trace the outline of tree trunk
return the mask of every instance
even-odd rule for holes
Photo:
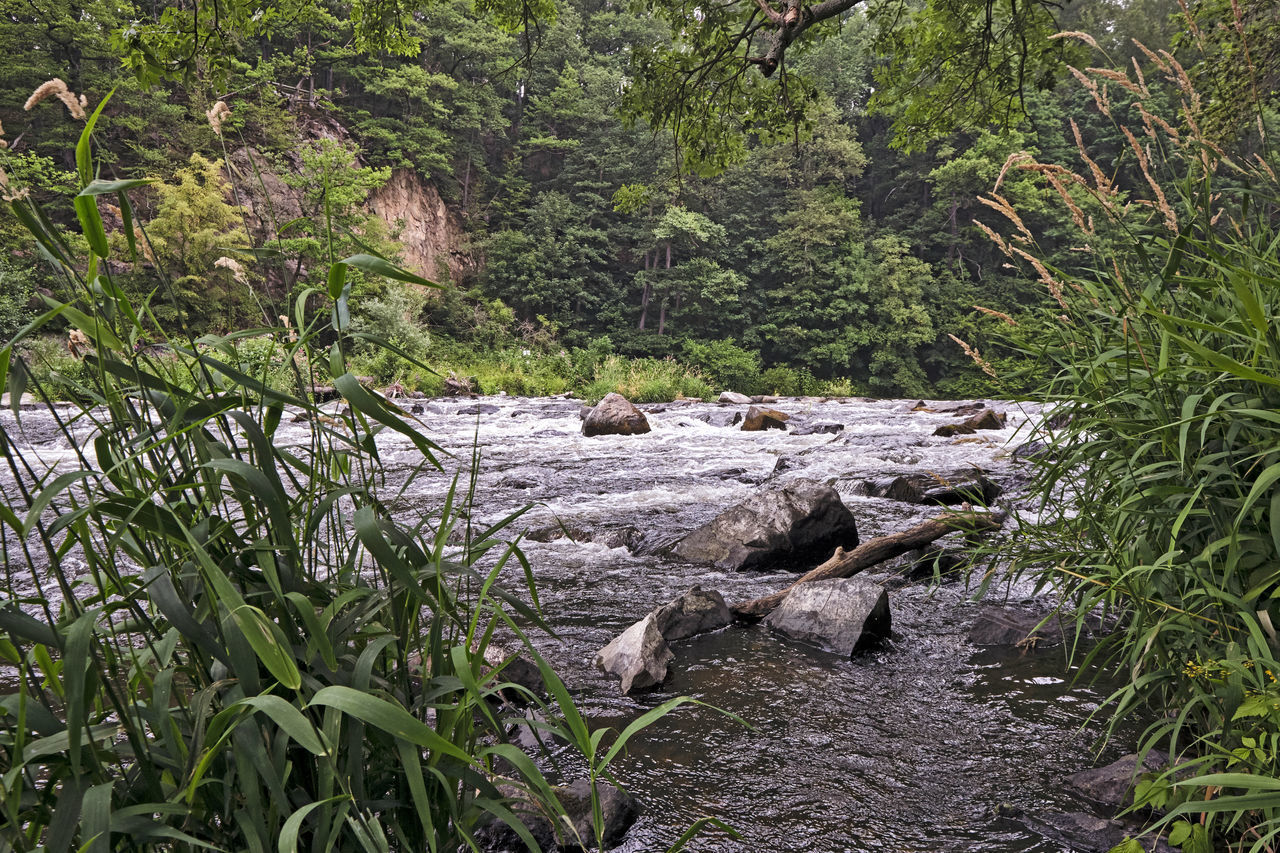
[[[639,321],[637,328],[641,331],[645,329],[650,293],[650,284],[647,276],[646,276],[642,293],[641,310]],[[645,271],[648,272],[651,268],[651,257],[649,251],[644,254]]]
[[[736,616],[756,619],[765,617],[780,604],[795,586],[819,580],[848,577],[864,569],[923,546],[951,532],[962,531],[975,534],[1000,529],[1006,517],[1004,512],[988,513],[969,512],[965,513],[949,513],[924,522],[908,530],[875,538],[847,552],[839,547],[831,558],[780,592],[732,605],[732,610]]]

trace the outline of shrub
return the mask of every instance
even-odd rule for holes
[[[723,390],[732,390],[749,395],[759,393],[761,363],[760,354],[737,346],[731,338],[717,341],[702,342],[691,340],[684,342],[684,355],[687,362],[693,365]]]
[[[1026,261],[1048,290],[1055,305],[1018,334],[1029,356],[1050,363],[1055,375],[1044,393],[1051,406],[1040,429],[1055,451],[1036,458],[1035,479],[1049,525],[1024,530],[1015,557],[1059,587],[1082,625],[1099,610],[1117,616],[1118,629],[1092,655],[1112,662],[1129,680],[1112,698],[1117,716],[1145,706],[1157,711],[1141,748],[1162,747],[1188,764],[1140,787],[1140,802],[1170,810],[1159,822],[1185,850],[1210,850],[1214,833],[1230,835],[1233,849],[1271,850],[1280,838],[1280,751],[1280,693],[1276,627],[1280,622],[1280,428],[1280,280],[1280,183],[1264,159],[1232,158],[1198,133],[1200,100],[1169,55],[1148,54],[1157,70],[1175,83],[1182,114],[1156,120],[1142,105],[1104,107],[1133,142],[1131,166],[1150,191],[1122,206],[1113,183],[1114,166],[1090,163],[1088,176],[1026,159],[1019,167],[1047,176],[1094,250],[1086,270],[1064,270],[992,232],[1012,262]],[[1015,212],[994,195],[989,200],[1024,240],[1029,236]],[[1123,79],[1138,91],[1146,87],[1116,72],[1089,70],[1087,85]],[[1085,195],[1107,214],[1092,223],[1079,214],[1077,195]]]

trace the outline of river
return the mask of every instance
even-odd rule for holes
[[[671,678],[657,691],[622,697],[616,681],[593,667],[595,652],[643,614],[696,585],[719,590],[732,602],[785,587],[795,576],[785,572],[728,574],[663,556],[637,556],[619,544],[633,527],[650,542],[669,541],[764,487],[801,476],[833,484],[856,517],[862,539],[900,530],[937,513],[939,508],[865,496],[866,481],[899,474],[930,473],[946,480],[979,469],[1006,490],[999,503],[1024,515],[1034,511],[1018,492],[1026,477],[1010,452],[1025,439],[1034,406],[988,401],[1009,416],[1005,428],[957,438],[936,438],[934,428],[959,420],[954,413],[915,410],[914,401],[784,399],[775,404],[799,423],[840,424],[836,433],[745,432],[724,423],[743,406],[688,402],[645,407],[653,432],[642,436],[583,437],[577,400],[491,398],[422,401],[425,429],[448,453],[445,474],[423,477],[400,511],[428,511],[439,505],[452,472],[467,470],[473,448],[481,455],[476,506],[490,519],[532,504],[523,522],[541,540],[523,543],[534,570],[544,614],[556,636],[534,638],[595,724],[621,726],[667,699],[684,694],[741,716],[750,729],[704,707],[686,706],[636,738],[612,769],[645,810],[618,850],[662,851],[693,821],[710,814],[735,827],[741,839],[717,832],[697,838],[689,849],[701,851],[1052,851],[1086,849],[1051,829],[1055,816],[1089,810],[1063,783],[1065,775],[1122,752],[1116,745],[1097,755],[1100,722],[1089,719],[1108,691],[1071,677],[1062,648],[1022,651],[976,647],[967,636],[974,619],[996,604],[1043,610],[1051,604],[1025,583],[1002,583],[981,603],[962,579],[938,584],[904,579],[899,562],[869,573],[889,589],[894,634],[882,647],[848,660],[782,640],[761,626],[733,627],[676,644]],[[68,454],[34,411],[23,414],[33,453],[50,463]],[[393,466],[407,469],[421,460],[406,440],[387,433],[378,442]],[[306,427],[285,423],[276,441],[287,442]]]

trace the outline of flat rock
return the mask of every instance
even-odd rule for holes
[[[792,431],[792,434],[799,436],[819,434],[827,434],[834,435],[844,430],[844,425],[839,423],[829,422],[819,422],[800,425]]]
[[[1044,614],[999,607],[989,607],[983,609],[975,618],[969,630],[968,636],[971,643],[981,646],[1012,646],[1021,648],[1044,647],[1060,645],[1074,633],[1074,627],[1055,614],[1041,627],[1040,623],[1046,619]]]
[[[1170,760],[1168,754],[1152,749],[1145,756],[1141,764],[1137,753],[1128,754],[1105,766],[1076,772],[1066,777],[1067,784],[1089,799],[1100,804],[1115,807],[1127,807],[1133,803],[1132,791],[1137,777],[1146,772],[1155,772],[1168,765]]]
[[[856,577],[809,582],[795,587],[782,602],[764,621],[769,628],[784,636],[849,658],[860,648],[889,635],[891,620],[887,595],[882,587],[872,581]]]
[[[595,664],[599,669],[621,678],[621,691],[624,695],[633,691],[657,687],[666,679],[668,665],[673,658],[673,654],[663,637],[654,614],[650,613],[645,618],[631,626],[602,649],[595,658]]]
[[[620,394],[610,393],[601,400],[584,420],[582,431],[584,436],[615,435],[637,435],[650,432],[650,426],[645,415]]]
[[[1075,853],[1106,853],[1129,837],[1136,837],[1143,831],[1140,821],[1110,820],[1082,812],[1025,815],[1021,820],[1038,834],[1054,839]],[[1155,836],[1149,835],[1138,839],[1142,850],[1170,853],[1171,848]]]
[[[493,414],[500,411],[500,407],[496,405],[487,403],[479,403],[459,408],[456,414],[463,415],[474,415]]]
[[[789,415],[774,409],[753,405],[748,410],[743,421],[741,429],[745,431],[762,431],[770,429],[786,429],[785,422],[790,419]]]
[[[859,543],[856,522],[835,489],[821,482],[802,478],[756,494],[678,540],[671,550],[678,557],[694,562],[707,563],[726,570],[739,570],[780,566],[806,568],[829,557],[836,547],[854,548]]]
[[[714,590],[703,591],[700,586],[695,586],[686,593],[673,601],[654,610],[652,614],[661,635],[669,643],[726,627],[733,620],[722,593]]]
[[[731,391],[724,391],[719,395],[718,402],[722,403],[741,404],[748,404],[752,401],[750,396]]]

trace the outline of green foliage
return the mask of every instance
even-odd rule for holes
[[[722,389],[748,394],[759,393],[761,363],[759,354],[737,346],[731,338],[718,341],[701,342],[690,340],[684,343],[685,360],[694,365]]]
[[[555,820],[564,811],[533,759],[508,742],[499,691],[529,695],[485,662],[484,653],[498,627],[516,634],[537,662],[553,702],[539,707],[540,728],[581,751],[593,787],[635,733],[688,700],[678,699],[642,715],[618,733],[590,731],[563,684],[537,655],[519,625],[539,626],[531,569],[506,532],[520,511],[482,529],[473,525],[474,465],[469,487],[456,477],[440,511],[416,517],[389,509],[425,468],[440,468],[440,449],[351,373],[344,354],[351,349],[348,268],[422,286],[428,283],[373,256],[355,255],[330,266],[327,290],[299,296],[294,316],[304,318],[309,298],[330,303],[330,322],[203,337],[166,336],[160,349],[140,346],[155,328],[115,283],[98,208],[85,205],[80,217],[93,257],[69,255],[34,204],[20,208],[42,250],[76,282],[76,298],[41,316],[31,334],[65,319],[81,352],[83,403],[56,422],[75,459],[52,470],[32,470],[17,437],[0,425],[0,456],[19,486],[0,503],[5,580],[0,589],[0,659],[15,675],[0,698],[0,753],[4,760],[0,837],[7,850],[42,849],[433,850],[475,849],[476,830],[492,821],[505,822],[532,846],[500,782]],[[46,395],[18,342],[0,348],[0,382],[18,397],[28,385]],[[401,435],[423,459],[394,485],[374,438],[387,430]],[[348,407],[339,420],[323,414],[308,391],[317,378],[333,383]],[[506,566],[521,566],[531,607],[496,582]],[[84,197],[92,198],[89,121],[78,149]],[[306,428],[282,427],[285,406],[303,412]],[[282,389],[266,380],[282,366],[293,381]],[[598,803],[594,842],[602,847]]]
[[[1160,157],[1131,148],[1148,186],[1139,204],[1122,206],[1112,201],[1107,166],[1078,181],[1105,202],[1109,216],[1094,222],[1088,275],[1042,263],[1038,273],[1055,302],[1019,335],[1031,356],[1053,365],[1043,432],[1055,448],[1036,462],[1036,479],[1051,525],[1026,531],[1018,546],[1033,550],[1019,559],[1041,568],[1083,620],[1099,609],[1118,618],[1118,630],[1092,655],[1111,661],[1130,681],[1112,697],[1117,715],[1146,706],[1163,710],[1146,733],[1144,748],[1158,744],[1188,763],[1143,790],[1144,800],[1170,808],[1161,821],[1187,850],[1210,850],[1213,836],[1224,835],[1237,849],[1266,850],[1280,837],[1280,750],[1277,625],[1280,554],[1280,324],[1280,265],[1275,256],[1280,187],[1268,162],[1230,158],[1194,132],[1159,129]],[[1194,100],[1186,90],[1181,125],[1200,127]],[[1118,124],[1144,120],[1137,107],[1113,113]]]

